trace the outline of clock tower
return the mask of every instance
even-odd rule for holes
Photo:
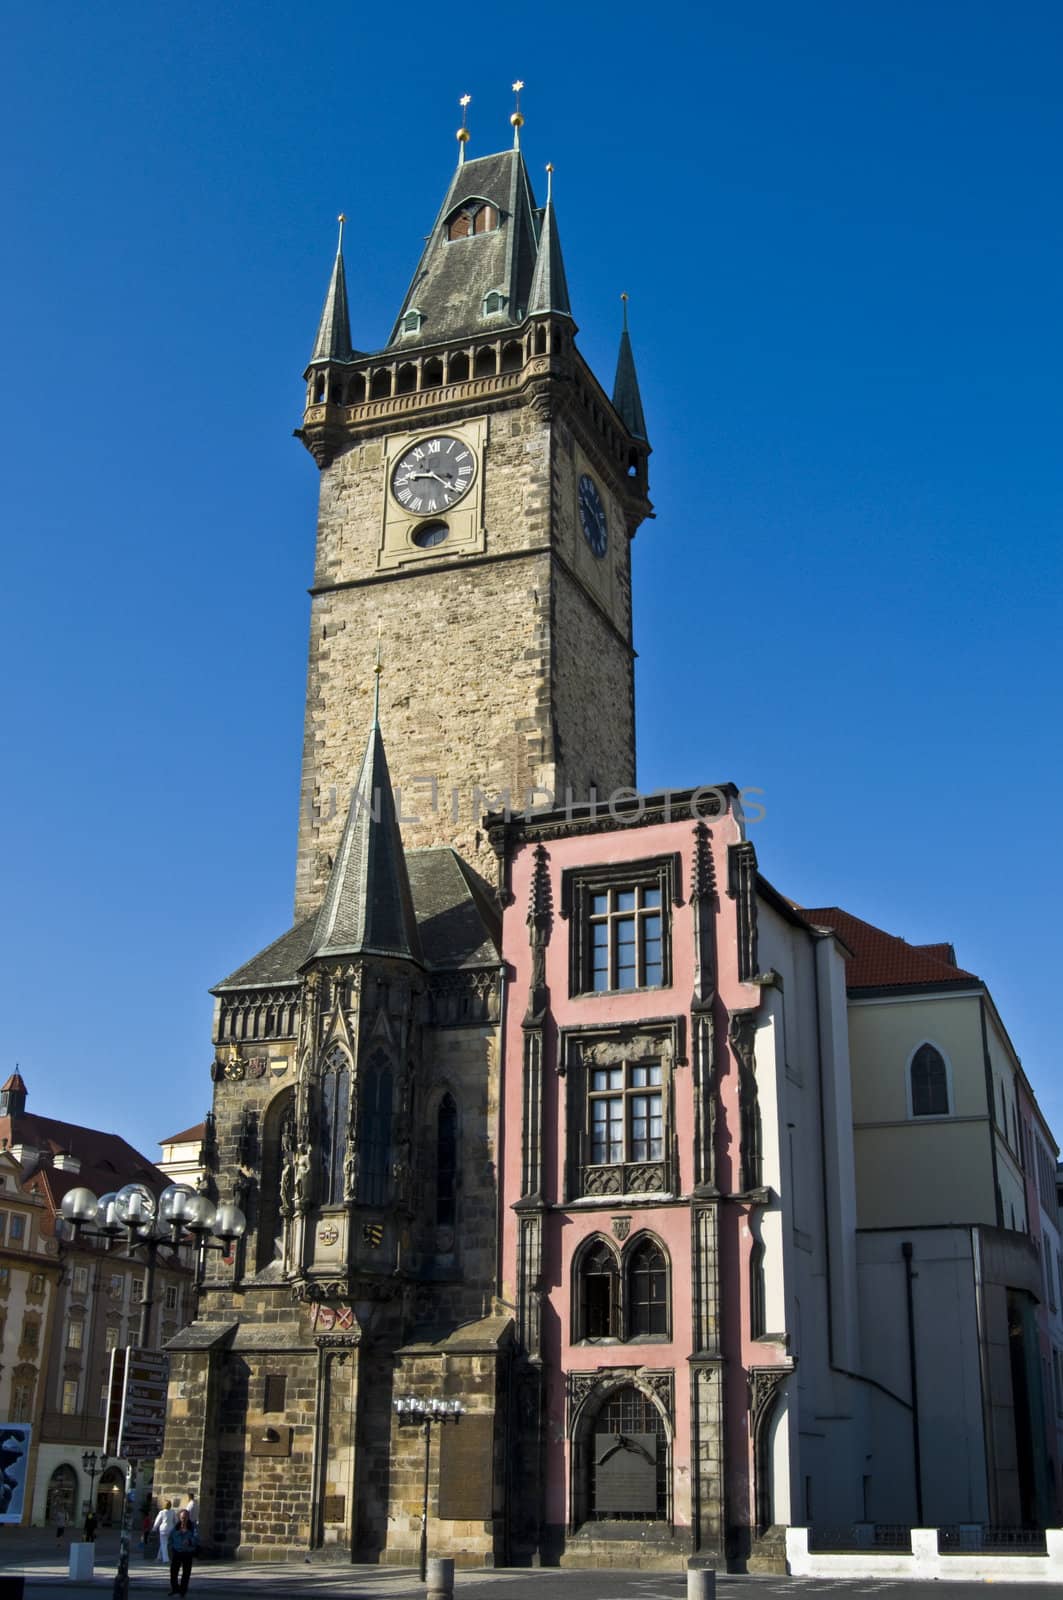
[[[577,349],[549,177],[545,205],[538,205],[518,142],[512,150],[467,161],[462,129],[459,159],[386,345],[370,354],[353,348],[341,236],[311,361],[301,438],[321,469],[320,504],[313,586],[295,909],[301,919],[320,905],[339,842],[368,715],[367,698],[378,637],[383,636],[386,665],[381,707],[406,846],[447,844],[485,870],[490,859],[479,823],[488,809],[541,807],[633,785],[635,764],[630,542],[649,514],[646,431],[626,325],[611,399]]]

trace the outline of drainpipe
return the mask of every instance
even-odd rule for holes
[[[902,1241],[901,1250],[905,1264],[907,1329],[911,1401],[911,1410],[914,1480],[917,1526],[923,1526],[923,1506],[916,1343],[915,1339],[913,1285],[914,1274],[912,1265],[913,1247],[910,1241]]]

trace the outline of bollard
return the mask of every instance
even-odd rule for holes
[[[69,1546],[69,1579],[75,1582],[85,1583],[93,1581],[95,1545],[91,1542],[72,1542]]]
[[[716,1573],[714,1569],[688,1569],[687,1576],[687,1600],[715,1600],[716,1588]]]
[[[427,1600],[451,1600],[454,1584],[454,1562],[452,1558],[430,1558],[427,1562]]]

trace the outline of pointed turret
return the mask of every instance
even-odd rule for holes
[[[536,262],[529,297],[528,314],[552,313],[571,317],[571,307],[552,198],[552,165],[547,165],[548,187],[546,204],[542,214]]]
[[[627,312],[627,294],[621,296],[623,303],[623,324],[612,399],[614,406],[633,438],[648,441],[645,421],[628,327]]]
[[[25,1083],[17,1067],[0,1090],[0,1116],[8,1116],[12,1117],[24,1115],[28,1090]]]
[[[351,340],[347,290],[342,247],[344,216],[339,216],[339,238],[332,272],[309,365],[334,361],[349,362],[354,355]]]
[[[390,777],[378,718],[376,712],[323,905],[319,912],[307,960],[325,956],[370,954],[396,957],[421,962],[422,956]]]

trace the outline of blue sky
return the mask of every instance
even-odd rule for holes
[[[506,146],[513,78],[526,80],[524,149],[536,183],[549,159],[581,348],[607,384],[613,377],[621,290],[626,291],[652,444],[651,486],[657,514],[634,544],[640,781],[645,787],[729,780],[763,789],[767,816],[751,831],[766,875],[803,904],[835,903],[913,941],[953,939],[961,963],[987,978],[1047,1114],[1063,1133],[1057,1025],[1061,864],[1058,842],[1063,228],[1059,200],[1063,15],[1055,4],[824,3],[642,7],[540,3],[532,11],[279,4],[41,4],[4,10],[0,54],[6,237],[0,267],[8,378],[2,394],[6,779],[3,789],[3,1071],[21,1062],[36,1110],[115,1127],[143,1149],[200,1117],[210,1101],[209,986],[286,926],[290,915],[317,472],[291,434],[341,208],[349,218],[347,258],[356,345],[384,342],[455,160],[458,96],[470,92],[471,155]]]

